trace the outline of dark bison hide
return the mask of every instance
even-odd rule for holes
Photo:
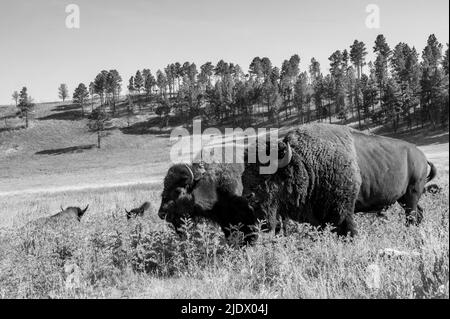
[[[241,196],[243,188],[241,180],[241,176],[244,168],[244,164],[220,164],[216,163],[210,164],[176,164],[169,169],[164,180],[161,205],[158,213],[159,217],[173,224],[178,233],[184,218],[191,218],[194,222],[200,219],[206,219],[218,223],[227,238],[230,234],[230,226],[241,223],[245,226],[241,230],[248,235],[245,240],[250,243],[253,239],[250,228],[254,220],[254,214],[246,199]]]
[[[329,223],[335,226],[338,233],[344,235],[348,233],[353,235],[357,232],[353,219],[354,212],[367,212],[378,211],[398,201],[405,209],[408,223],[421,221],[422,210],[418,203],[426,182],[430,181],[436,174],[436,170],[432,164],[427,161],[423,153],[412,144],[399,140],[361,133],[345,126],[312,124],[303,126],[289,133],[279,144],[279,152],[286,152],[290,145],[292,155],[290,164],[271,175],[259,175],[259,163],[253,164],[247,163],[242,178],[244,189],[243,194],[253,194],[250,203],[254,210],[255,218],[266,219],[271,228],[276,227],[279,216],[301,222],[306,222],[318,226],[323,226]],[[426,174],[430,165],[430,175]]]

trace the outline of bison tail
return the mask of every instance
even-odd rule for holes
[[[432,180],[436,177],[437,171],[436,166],[435,168],[434,164],[429,161],[427,161],[427,162],[430,167],[430,172],[428,176],[427,175],[426,183],[430,182]]]

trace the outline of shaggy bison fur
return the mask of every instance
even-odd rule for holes
[[[259,163],[253,164],[247,163],[242,178],[245,194],[253,194],[250,204],[254,209],[255,218],[266,219],[271,228],[276,227],[279,216],[301,222],[306,222],[316,226],[324,226],[329,223],[335,227],[339,235],[356,234],[356,226],[353,219],[354,212],[376,212],[396,202],[400,203],[405,209],[408,224],[421,222],[423,209],[417,204],[423,191],[425,183],[434,178],[436,171],[433,165],[427,161],[423,153],[412,144],[400,140],[365,134],[345,126],[317,124],[303,126],[289,133],[279,144],[279,152],[285,152],[289,145],[292,152],[290,164],[271,175],[259,175]],[[426,174],[430,165],[430,175]]]
[[[248,204],[247,200],[241,196],[243,188],[241,178],[244,168],[244,164],[222,164],[216,163],[208,164],[176,164],[169,169],[165,178],[161,204],[158,214],[160,218],[164,219],[172,224],[178,233],[184,219],[189,218],[195,222],[204,219],[217,223],[228,238],[231,233],[231,225],[243,224],[241,231],[248,235],[244,241],[251,242],[254,238],[251,234],[251,227],[255,218],[253,210]]]

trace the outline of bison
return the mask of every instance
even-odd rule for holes
[[[42,217],[27,223],[24,227],[38,227],[50,226],[52,227],[60,223],[66,224],[67,223],[80,222],[82,217],[87,210],[89,206],[88,204],[84,210],[78,207],[67,207],[65,210],[62,206],[60,212],[48,217]]]
[[[82,209],[78,207],[67,207],[65,210],[61,205],[61,211],[58,213],[49,217],[49,219],[54,220],[62,220],[62,219],[66,220],[73,219],[79,221],[81,221],[81,219],[84,214],[87,210],[89,206],[88,204],[85,209]]]
[[[249,235],[245,238],[245,242],[250,242],[254,239],[251,230],[255,218],[253,210],[246,199],[242,195],[243,186],[240,178],[244,169],[244,164],[223,163],[195,164],[176,164],[169,169],[165,178],[161,204],[158,214],[160,218],[165,220],[173,225],[178,234],[181,234],[180,229],[184,218],[190,218],[195,222],[201,219],[206,219],[214,222],[220,226],[227,238],[231,235],[230,225],[243,224],[243,232]],[[234,212],[242,212],[237,214]]]
[[[137,218],[135,217],[140,216],[142,217],[145,211],[149,209],[151,205],[150,204],[149,202],[144,202],[139,208],[135,208],[129,211],[125,210],[127,218],[128,219],[133,218]]]
[[[436,184],[429,184],[424,190],[425,193],[429,193],[435,195],[441,193],[443,189],[439,186]]]
[[[272,175],[259,175],[259,163],[247,163],[242,178],[244,189],[243,194],[253,194],[250,204],[254,210],[254,222],[258,219],[267,219],[270,228],[276,227],[279,216],[301,222],[307,222],[316,226],[332,224],[339,235],[356,235],[356,227],[353,218],[355,212],[377,212],[396,202],[400,203],[405,210],[408,224],[421,222],[423,215],[423,210],[418,204],[426,183],[432,180],[436,175],[435,167],[416,146],[401,140],[367,134],[344,126],[320,124],[309,124],[301,127],[287,134],[283,140],[278,143],[279,153],[285,153],[288,161]],[[426,174],[429,165],[430,173]]]

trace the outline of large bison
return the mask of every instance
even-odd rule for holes
[[[417,204],[424,190],[424,186],[436,176],[436,170],[433,164],[428,162],[424,154],[414,145],[401,140],[366,134],[345,126],[319,124],[303,125],[288,134],[279,145],[279,153],[285,153],[290,162],[272,175],[259,175],[259,163],[247,163],[242,178],[245,194],[254,194],[249,204],[253,207],[255,218],[266,219],[271,227],[275,227],[279,216],[301,222],[306,222],[318,226],[323,226],[329,223],[336,227],[337,233],[343,235],[356,233],[356,227],[353,218],[354,212],[377,212],[396,202],[400,203],[405,209],[408,223],[421,223],[423,209]],[[426,174],[429,166],[430,173]]]

